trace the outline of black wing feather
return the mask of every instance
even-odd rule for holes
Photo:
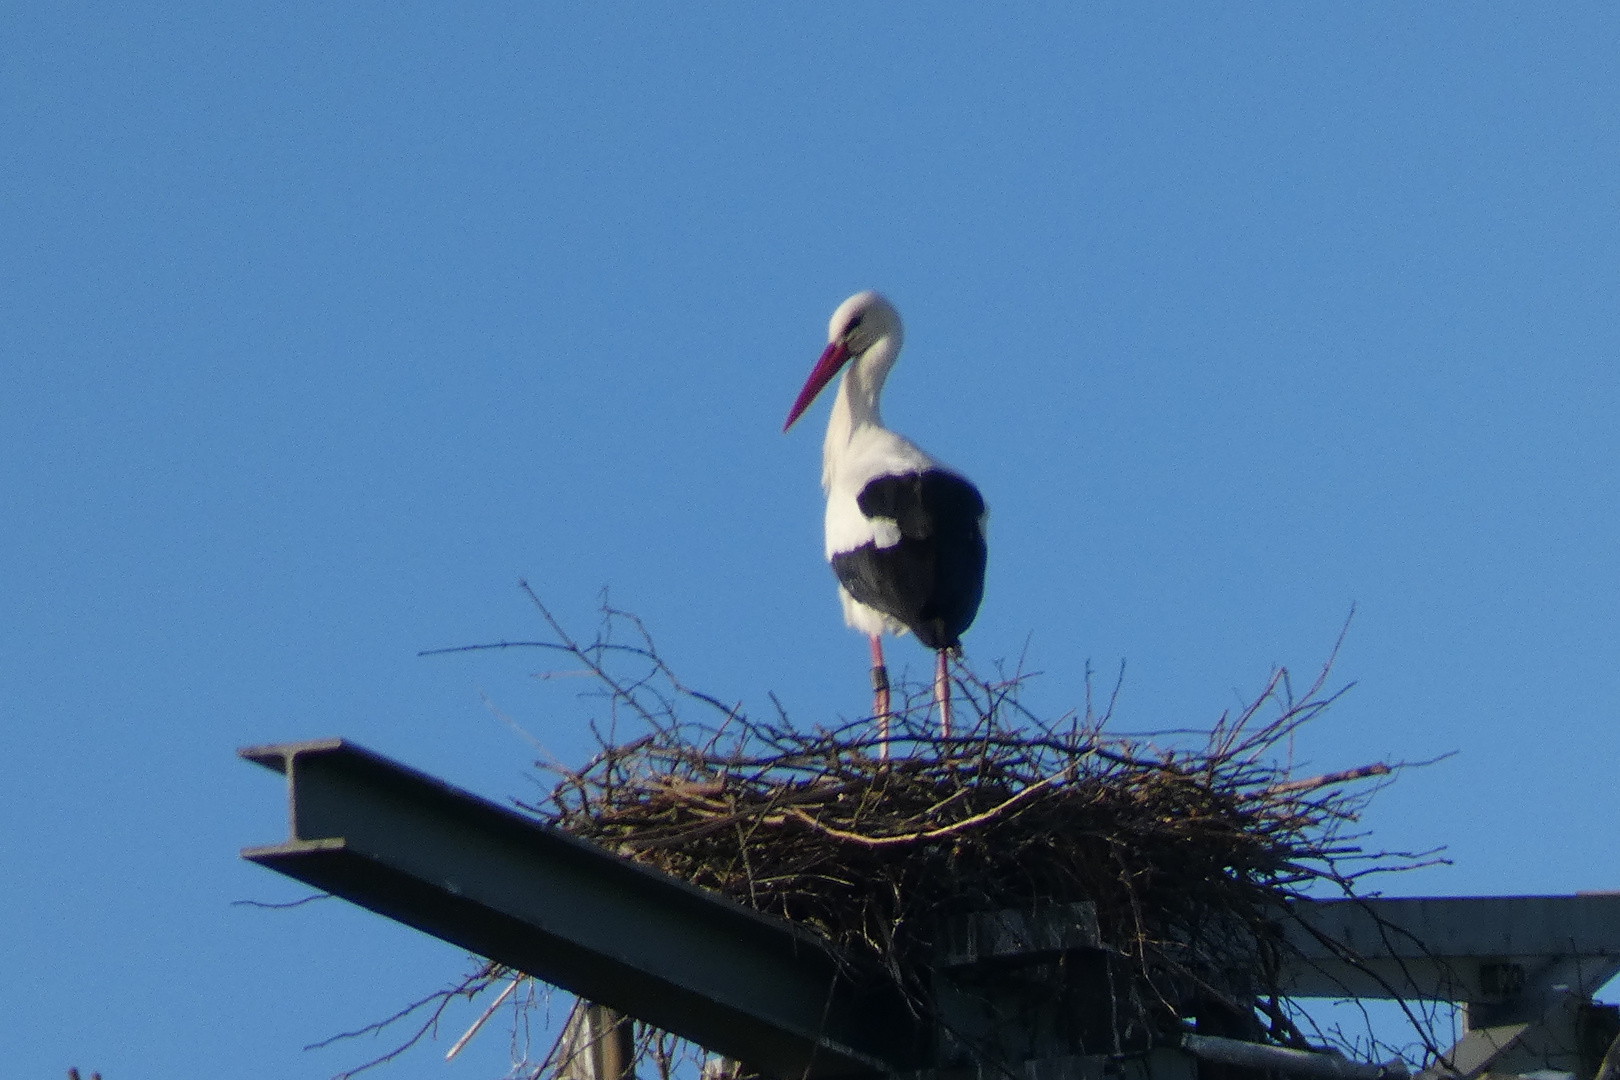
[[[860,493],[856,502],[865,517],[892,519],[902,535],[899,543],[883,549],[870,542],[850,552],[834,553],[831,562],[837,578],[857,601],[891,616],[907,626],[925,646],[936,649],[955,647],[975,616],[982,598],[987,551],[981,524],[986,506],[978,490],[964,478],[942,471],[932,470],[874,478]]]

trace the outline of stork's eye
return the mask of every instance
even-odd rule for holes
[[[864,317],[864,313],[857,315],[847,324],[843,335],[847,337],[854,333],[860,326]]]

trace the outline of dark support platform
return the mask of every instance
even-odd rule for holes
[[[285,843],[243,850],[243,857],[575,993],[778,1075],[817,1078],[916,1067],[917,1034],[896,1001],[859,998],[839,978],[837,958],[821,941],[791,926],[557,832],[518,814],[339,739],[244,749],[241,756],[287,775],[291,837]]]
[[[924,1070],[951,1058],[949,1032],[924,1031],[893,993],[854,993],[828,943],[808,932],[641,866],[337,738],[242,750],[243,757],[287,775],[291,837],[284,843],[244,850],[244,857],[778,1077],[813,1080]],[[1430,1073],[1425,1080],[1551,1069],[1590,1079],[1620,1024],[1616,1009],[1591,1004],[1591,994],[1620,971],[1620,893],[1557,897],[1500,897],[1300,902],[1278,918],[1298,953],[1285,961],[1281,984],[1295,996],[1428,999],[1466,1003],[1469,1031],[1449,1056],[1451,1069]],[[948,930],[939,961],[941,974],[971,990],[998,965],[1062,956],[1077,973],[1085,956],[1105,954],[1089,904],[1070,904],[1042,913],[990,913]],[[1109,1057],[1052,1058],[1043,1047],[1073,1036],[1067,1012],[1048,1033],[1016,1011],[979,1032],[1021,1060],[1026,1080],[1091,1077]],[[1147,1080],[1192,1074],[1185,1054],[1163,1047],[1133,1066]],[[959,1013],[957,1036],[974,1028],[973,1000],[941,997]],[[1236,1054],[1219,1038],[1198,1043],[1209,1053]],[[1272,1054],[1264,1067],[1299,1072],[1301,1068]],[[1017,1021],[1031,1031],[1001,1031],[1000,1024]]]
[[[1405,998],[1462,1002],[1480,1005],[1503,1004],[1562,985],[1580,996],[1588,996],[1620,972],[1620,893],[1598,893],[1573,896],[1533,896],[1375,899],[1298,904],[1294,908],[1304,926],[1289,926],[1289,939],[1300,955],[1284,970],[1284,985],[1292,994],[1305,997]]]
[[[1284,970],[1284,987],[1296,996],[1378,998],[1449,1001],[1464,1005],[1465,1030],[1440,1067],[1425,1074],[1424,1080],[1450,1076],[1468,1080],[1488,1074],[1568,1073],[1580,1080],[1593,1077],[1608,1045],[1620,1032],[1620,1009],[1594,1003],[1591,996],[1620,971],[1620,893],[1570,895],[1454,898],[1395,898],[1295,905],[1300,923],[1288,926],[1289,939],[1299,954]]]

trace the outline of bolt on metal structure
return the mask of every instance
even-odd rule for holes
[[[816,935],[610,853],[348,742],[336,738],[243,749],[240,756],[286,775],[290,834],[284,843],[245,849],[242,857],[564,989],[602,1008],[582,1013],[577,1041],[602,1059],[570,1072],[594,1080],[617,1080],[629,1074],[622,1026],[612,1027],[611,1012],[643,1020],[771,1077],[817,1080],[903,1074],[914,1080],[965,1076],[961,1040],[993,1048],[1006,1074],[1029,1080],[1190,1080],[1205,1068],[1224,1078],[1272,1073],[1324,1080],[1401,1080],[1404,1064],[1374,1065],[1201,1033],[1143,1055],[1074,1053],[1082,1029],[1107,961],[1090,904],[1060,905],[1042,913],[988,912],[947,926],[935,965],[942,1025],[924,1026],[895,992],[852,987],[837,949]],[[1620,1030],[1620,1009],[1593,1003],[1590,995],[1620,971],[1620,894],[1298,902],[1280,922],[1293,944],[1281,986],[1296,997],[1423,999],[1464,1003],[1467,1032],[1421,1080],[1472,1080],[1512,1074],[1592,1080]]]

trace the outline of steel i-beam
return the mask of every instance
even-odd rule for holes
[[[895,998],[854,993],[827,943],[797,928],[624,859],[340,739],[245,748],[240,756],[286,774],[291,835],[283,844],[245,849],[243,857],[777,1076],[810,1080],[917,1067],[923,1045],[913,1023]]]

